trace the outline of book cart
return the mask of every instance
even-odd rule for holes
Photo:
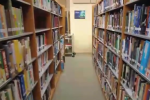
[[[65,35],[65,7],[60,4],[54,0],[48,1],[50,0],[0,0],[0,45],[1,43],[0,50],[0,90],[0,100],[52,100],[59,78],[61,74],[62,70],[61,66],[63,62],[65,46],[62,41],[64,41]],[[54,30],[57,30],[57,33],[55,34]]]
[[[149,62],[150,56],[149,58],[150,53],[149,48],[150,44],[149,39],[150,41],[149,32],[149,22],[150,18],[149,14],[150,10],[150,2],[147,0],[100,0],[97,4],[92,7],[93,12],[92,13],[92,29],[93,27],[92,36],[92,54],[94,69],[95,67],[97,77],[106,100],[149,100],[150,96],[150,81],[149,70],[150,60]]]

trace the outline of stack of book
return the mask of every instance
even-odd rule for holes
[[[7,9],[5,10],[3,5],[0,4],[0,10],[1,14],[0,23],[1,21],[0,26],[1,26],[0,29],[0,38],[2,38],[15,35],[23,34],[24,30],[23,21],[22,8],[18,8],[12,7],[12,3],[11,0],[8,0],[6,5]]]
[[[121,35],[116,33],[116,32],[107,31],[106,38],[106,45],[108,46],[118,54],[120,53],[120,52],[121,46],[120,48],[121,40]]]
[[[121,81],[124,88],[124,89],[128,89],[126,90],[130,91],[131,94],[128,94],[131,96],[129,97],[133,99],[137,100],[135,99],[144,100],[149,100],[150,98],[150,85],[143,79],[133,70],[126,64],[124,62],[123,67],[123,69],[121,77]],[[121,91],[120,95],[123,95],[123,98],[125,94],[123,93],[125,92],[122,92]]]
[[[59,54],[60,48],[60,42],[59,41],[55,43],[54,46],[54,55],[57,56],[58,52]]]
[[[19,73],[22,72],[25,66],[25,64],[29,64],[27,63],[31,61],[31,53],[29,43],[29,38],[24,38],[26,39],[16,40],[8,41],[6,44],[2,45],[1,44],[0,55],[1,65],[0,69],[1,73],[0,77],[1,77],[0,81],[0,85],[2,84],[8,79],[15,76]]]
[[[44,9],[48,11],[51,11],[51,4],[50,0],[33,0],[33,4],[38,7]]]
[[[56,71],[56,69],[57,69],[60,62],[59,55],[57,55],[56,57],[55,55],[54,62],[55,66],[55,70],[54,71]]]
[[[26,71],[25,69],[23,73],[17,76],[17,78],[16,78],[1,91],[0,92],[1,97],[0,98],[2,100],[25,100],[27,97],[27,99],[29,98],[33,98],[31,94],[28,96],[28,95],[31,91],[35,84],[34,82],[33,67],[31,63],[29,66],[28,65]]]
[[[53,0],[51,0],[51,9],[53,13],[60,15],[62,15],[62,13],[60,5],[59,5]]]
[[[105,51],[105,61],[114,72],[116,74],[116,78],[118,76],[119,68],[119,57],[118,57],[112,52],[106,48]]]
[[[60,38],[59,29],[54,29],[56,30],[52,30],[53,38],[53,42],[54,44],[59,41]]]
[[[102,13],[104,13],[104,1],[102,1],[102,2],[98,4],[98,15]]]
[[[104,0],[104,7],[105,11],[107,11],[118,7],[123,6],[124,0]]]
[[[54,28],[55,27],[59,27],[59,17],[54,15],[52,15],[52,27]]]
[[[104,15],[97,17],[97,27],[101,28],[105,28],[105,15]]]
[[[148,78],[150,79],[150,71],[149,67],[150,57],[150,42],[146,40],[147,41],[142,40],[132,37],[127,36],[126,39],[123,40],[123,52],[122,50],[123,54],[122,55],[125,60],[126,58],[126,61],[133,65],[134,65],[134,66],[137,70]]]
[[[98,39],[103,42],[104,42],[104,30],[99,30],[99,34],[98,37],[99,35]]]
[[[97,17],[94,17],[94,27],[97,27],[98,26]]]
[[[49,84],[50,74],[49,74],[49,68],[47,69],[46,72],[42,75],[40,83],[41,84],[41,91],[43,91],[45,89],[45,87],[48,87],[46,85]],[[42,92],[43,93],[43,92]],[[43,95],[43,94],[42,94]]]
[[[42,98],[42,100],[49,100],[49,98],[51,94],[50,95],[51,88],[49,84],[48,86],[45,93],[44,94]]]
[[[44,33],[40,35],[38,35],[36,36],[37,44],[37,54],[39,54],[41,50],[42,51],[47,45],[47,39],[45,33]]]
[[[126,17],[126,24],[125,31],[129,33],[134,34],[144,35],[150,37],[150,27],[149,23],[150,17],[149,12],[150,14],[150,6],[146,6],[145,4],[139,5],[135,4],[134,6],[134,10],[127,12]]]
[[[40,76],[44,69],[45,71],[45,67],[48,67],[44,65],[48,64],[47,63],[48,61],[48,51],[45,52],[41,55],[40,56],[38,59],[38,63],[39,71]]]
[[[103,58],[104,46],[102,43],[99,43],[98,46],[98,51],[99,55]]]
[[[123,9],[120,9],[120,11],[118,11],[111,13],[108,14],[108,18],[107,21],[108,19],[107,24],[107,29],[114,30],[116,30],[121,31],[122,27],[123,19]]]
[[[97,5],[94,9],[94,16],[97,16],[98,14],[97,10],[98,12],[98,8]]]

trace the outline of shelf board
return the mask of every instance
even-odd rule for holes
[[[6,41],[18,38],[25,37],[26,37],[33,34],[33,32],[24,32],[24,33],[17,35],[10,36],[2,38],[0,38],[0,42],[5,41]]]
[[[108,85],[111,90],[112,93],[116,100],[116,98],[117,98],[115,94],[114,94],[111,86],[108,80],[105,78],[106,81]]]
[[[105,30],[104,29],[106,28],[101,27],[97,27],[97,28]]]
[[[19,74],[23,72],[24,68],[22,71],[18,73],[13,77],[10,78],[0,85],[0,90],[3,88],[9,83],[16,78]]]
[[[55,65],[55,71],[57,69],[60,62],[60,59],[57,63],[56,67]]]
[[[59,28],[62,28],[64,26],[59,26]]]
[[[149,80],[146,76],[139,72],[139,71],[136,67],[136,66],[130,64],[127,60],[122,57],[122,60],[127,64],[137,73],[149,83],[150,83],[150,78]]]
[[[126,5],[134,4],[135,3],[141,0],[132,0],[134,1],[130,1],[125,4]]]
[[[112,47],[110,47],[105,44],[106,47],[118,57],[120,58],[120,55],[117,53],[112,49],[110,48]]]
[[[40,79],[41,78],[43,74],[44,74],[51,64],[53,60],[49,60],[44,67],[41,68],[43,68],[41,72],[39,74]]]
[[[23,0],[16,0],[17,2],[27,5],[31,5],[31,4]]]
[[[97,15],[100,16],[106,13],[104,12]]]
[[[118,30],[110,29],[107,28],[106,30],[119,33],[123,33],[122,32]]]
[[[52,30],[60,28],[58,27],[54,27],[50,29],[52,29]]]
[[[59,17],[63,17],[61,15],[54,13],[56,12],[51,11],[51,14],[55,15]]]
[[[28,66],[29,65],[37,59],[35,57],[31,59],[32,60],[25,64]]]
[[[102,73],[103,71],[102,70],[102,66],[101,68],[99,61],[97,60],[98,65],[101,71]],[[104,74],[104,73],[103,72],[103,74]]]
[[[43,28],[41,29],[35,29],[35,33],[38,33],[48,31],[51,29],[49,28]]]
[[[105,12],[108,13],[106,12],[111,12],[115,10],[117,10],[123,8],[123,5],[120,6],[112,9],[111,9]]]
[[[27,94],[25,100],[27,100],[27,98],[32,92],[36,85],[37,85],[38,81],[37,80],[34,84],[34,85],[31,89]]]
[[[150,37],[146,36],[146,35],[134,34],[126,32],[124,34],[136,37],[143,39],[145,39],[150,40]]]
[[[96,48],[96,47],[93,43],[93,47]]]
[[[121,84],[124,89],[129,96],[132,100],[137,100],[133,98],[131,89],[129,88],[121,82]]]
[[[114,71],[109,64],[106,64],[110,67],[109,68],[116,78],[118,79],[118,76],[116,72],[115,73],[115,69]]]
[[[38,51],[38,56],[37,57],[41,56],[41,55],[51,47],[52,47],[52,45],[49,45],[45,46],[43,50],[39,52]]]
[[[38,9],[49,13],[51,12],[47,10],[39,7],[35,5],[33,5],[35,9]]]
[[[101,57],[102,58],[104,57],[98,52],[98,53]]]
[[[47,88],[50,83],[51,80],[53,76],[53,75],[52,73],[49,77],[49,78],[46,83],[46,84],[42,90],[41,91],[41,98],[42,98]]]
[[[100,43],[104,44],[104,43],[101,39],[97,38],[97,39]]]

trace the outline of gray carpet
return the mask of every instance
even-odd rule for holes
[[[53,100],[104,100],[104,99],[99,83],[92,64],[92,56],[89,54],[77,54],[74,58],[70,57],[66,57],[66,60],[65,69],[61,76],[55,92],[54,95]]]

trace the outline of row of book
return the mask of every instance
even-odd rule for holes
[[[47,38],[45,33],[41,34],[36,36],[37,46],[37,54],[39,54],[41,50],[42,51],[47,45]]]
[[[42,92],[48,83],[49,84],[50,75],[49,72],[50,71],[49,68],[51,67],[48,67],[48,68],[44,74],[42,76],[40,80],[41,90]]]
[[[42,100],[49,100],[49,98],[51,94],[50,95],[51,89],[50,85],[49,84],[48,86],[45,93],[44,94],[42,98]]]
[[[62,13],[60,5],[55,2],[55,0],[51,0],[51,9],[52,7],[51,11],[59,15],[62,15]]]
[[[24,72],[17,76],[17,78],[16,78],[2,90],[0,92],[0,99],[3,100],[25,100],[25,99],[29,100],[33,100],[32,92],[31,91],[35,84],[34,82],[33,67],[31,63]],[[30,92],[32,93],[30,94],[29,94]],[[28,97],[28,93],[29,95]],[[32,99],[30,99],[31,97]]]
[[[119,71],[119,57],[114,54],[113,52],[106,48],[105,49],[105,61],[109,66],[110,67],[115,71],[116,75],[118,75]]]
[[[45,65],[47,64],[48,60],[48,51],[44,52],[38,59],[38,61],[39,73],[40,73],[44,70],[46,66]]]
[[[136,38],[128,36],[123,40],[122,51],[123,53],[122,54],[123,58],[127,60],[130,63],[136,68],[140,71],[139,72],[143,74],[143,75],[147,75],[145,76],[150,79],[149,73],[149,69],[150,55],[150,42],[146,40],[146,41],[138,39],[139,38]]]
[[[54,54],[55,56],[59,53],[60,49],[60,42],[59,41],[55,43],[54,46]]]
[[[8,0],[5,5],[1,5],[0,3],[0,11],[1,13],[0,18],[1,16],[0,21],[0,38],[2,38],[15,35],[23,34],[24,30],[23,19],[22,8],[18,8],[12,7],[12,1],[10,0]],[[5,9],[6,8],[8,9]]]
[[[131,95],[132,99],[145,100],[149,100],[150,98],[150,85],[143,79],[132,69],[125,63],[123,63],[123,68],[121,76],[121,81],[124,86],[125,87],[131,91]]]
[[[51,11],[51,1],[49,0],[33,0],[34,5],[43,9],[48,10],[46,11]]]
[[[107,64],[105,64],[104,68],[103,66],[104,74],[107,78],[106,82],[107,80],[107,82],[110,86],[112,93],[116,96],[117,95],[117,91],[118,81],[115,76],[114,76],[112,72],[109,68]]]
[[[98,37],[98,39],[102,41],[103,43],[104,41],[104,30],[99,30]]]
[[[98,52],[101,57],[103,57],[104,51],[104,45],[102,43],[98,43]]]
[[[97,23],[97,27],[104,28],[105,28],[105,15],[101,15],[103,16],[95,17],[97,18],[96,21],[97,22],[96,25]]]
[[[58,42],[60,38],[59,29],[54,29],[56,30],[52,30],[53,38],[53,43],[54,43]]]
[[[52,27],[59,27],[59,17],[58,17],[54,15],[50,18],[52,18]]]
[[[97,10],[98,8],[98,14],[104,13],[104,1],[102,1],[96,6],[98,6]]]
[[[53,0],[33,0],[34,5],[40,8],[44,9],[48,11],[51,11],[59,15],[63,14],[62,13],[61,8],[61,6]]]
[[[125,29],[126,29],[125,31],[132,34],[139,34],[143,35],[150,36],[150,27],[149,23],[150,17],[149,12],[150,14],[150,6],[146,6],[145,4],[140,5],[136,4],[134,6],[134,10],[130,11],[126,13],[126,25]]]
[[[111,47],[111,49],[112,49],[117,53],[119,53],[121,48],[120,46],[121,42],[121,35],[115,32],[107,31],[106,38],[106,42],[107,46]]]
[[[118,7],[123,6],[124,2],[124,0],[104,0],[104,7],[105,11],[107,11]]]
[[[117,30],[121,31],[123,23],[123,9],[120,9],[120,11],[116,11],[112,13],[109,13],[107,19],[107,28],[113,30]]]
[[[125,90],[121,85],[120,87],[119,94],[120,92],[119,96],[119,100],[134,100],[132,99],[131,99]]]
[[[104,73],[106,70],[105,71],[102,67],[102,70],[98,67],[97,66],[96,71],[98,76],[100,80],[101,86],[104,92],[107,99],[110,100],[116,100],[116,99],[117,85],[118,87],[117,80],[112,76],[114,75],[110,74],[113,75],[109,77],[110,76],[108,76]],[[110,84],[107,78],[112,78],[110,79],[112,83]],[[108,70],[107,74],[108,73],[110,72],[110,73],[112,72],[108,69]],[[104,68],[108,68],[106,66],[105,67],[103,66]]]
[[[30,45],[30,41],[29,37],[26,37],[26,38],[18,40],[7,41],[7,43],[1,44],[0,55],[0,63],[1,61],[0,72],[1,73],[0,75],[1,79],[0,77],[0,85],[2,84],[10,78],[15,76],[19,73],[23,71],[25,66],[31,61],[31,54]]]

